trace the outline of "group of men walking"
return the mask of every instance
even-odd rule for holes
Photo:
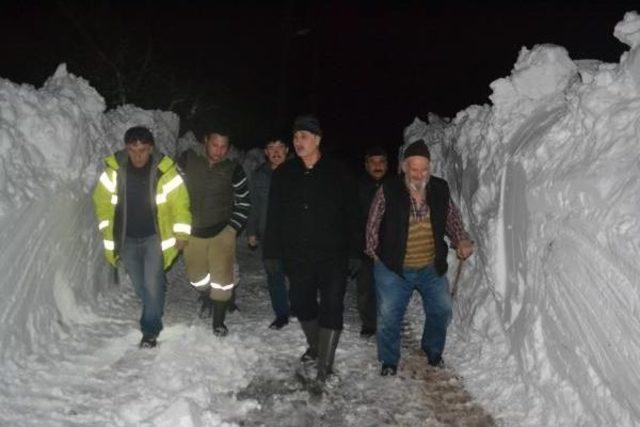
[[[254,171],[249,182],[240,164],[228,158],[229,133],[219,128],[205,134],[202,146],[184,152],[176,163],[156,151],[152,133],[144,127],[133,127],[125,133],[125,149],[105,159],[105,167],[93,195],[107,260],[115,266],[121,260],[142,303],[140,347],[154,347],[161,329],[166,281],[164,274],[182,249],[189,282],[213,303],[212,327],[215,335],[224,336],[229,332],[224,320],[237,279],[234,274],[236,238],[246,225],[249,247],[262,246],[263,263],[275,318],[269,327],[276,330],[288,325],[291,314],[297,316],[308,346],[301,358],[303,363],[317,365],[317,380],[324,381],[332,374],[335,355],[343,327],[344,297],[349,278],[356,278],[362,337],[376,335],[382,375],[395,375],[400,357],[400,326],[414,289],[420,293],[426,317],[421,345],[431,366],[441,366],[447,327],[451,318],[451,303],[446,276],[448,247],[443,237],[448,236],[460,259],[470,256],[474,249],[444,180],[430,175],[430,152],[423,140],[412,143],[404,152],[399,176],[389,176],[386,152],[380,146],[368,149],[365,156],[366,175],[357,181],[344,163],[324,154],[321,149],[323,133],[316,116],[298,116],[292,126],[294,156],[288,157],[288,147],[281,137],[272,137],[265,146],[266,162]]]

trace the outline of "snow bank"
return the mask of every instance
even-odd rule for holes
[[[173,113],[146,111],[130,105],[105,113],[105,101],[85,80],[67,72],[63,63],[40,89],[0,79],[0,235],[4,248],[0,255],[0,316],[3,326],[0,332],[0,361],[19,363],[21,357],[45,345],[55,352],[56,338],[68,334],[70,322],[90,322],[94,318],[92,306],[109,273],[102,258],[102,250],[97,236],[89,194],[101,168],[100,159],[123,146],[122,137],[128,127],[140,124],[149,126],[155,134],[158,146],[165,151],[173,153],[178,129],[178,118]]]
[[[632,47],[616,65],[589,61],[572,61],[564,48],[545,44],[522,50],[510,76],[493,82],[492,106],[472,106],[458,114],[450,123],[432,118],[430,125],[417,120],[404,132],[407,143],[420,137],[432,142],[437,172],[447,177],[479,250],[467,264],[456,305],[456,319],[448,354],[467,382],[470,389],[512,425],[635,425],[640,419],[640,368],[636,360],[640,350],[640,301],[638,290],[640,238],[640,16],[632,11],[616,27],[615,36]]]

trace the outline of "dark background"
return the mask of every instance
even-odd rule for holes
[[[402,131],[416,116],[424,118],[429,111],[449,117],[471,104],[488,104],[489,82],[509,74],[521,47],[548,42],[566,47],[573,59],[597,59],[615,63],[627,48],[613,37],[613,26],[623,18],[624,12],[640,8],[639,2],[621,1],[436,2],[248,1],[61,1],[54,2],[2,1],[0,8],[0,77],[40,86],[59,64],[66,61],[69,71],[86,79],[105,97],[109,108],[128,102],[144,108],[176,111],[181,118],[181,132],[193,130],[198,134],[211,123],[222,123],[231,128],[233,143],[244,149],[262,144],[269,134],[282,133],[288,137],[293,116],[311,111],[320,117],[325,133],[324,146],[355,159],[367,145],[380,144],[393,151],[402,141]]]

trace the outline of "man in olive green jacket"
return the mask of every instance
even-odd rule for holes
[[[247,180],[244,170],[237,162],[228,158],[229,146],[228,133],[219,128],[205,134],[203,146],[188,150],[178,160],[184,174],[191,201],[191,210],[193,218],[193,228],[188,245],[185,250],[185,261],[188,279],[196,289],[211,298],[213,306],[213,333],[217,336],[227,336],[228,329],[224,322],[227,309],[235,286],[234,269],[237,234],[241,232],[247,222],[251,205]]]
[[[146,348],[155,347],[157,337],[162,329],[162,319],[166,286],[165,272],[172,264],[191,232],[191,218],[188,193],[172,159],[155,150],[154,137],[147,128],[138,126],[128,129],[124,137],[125,149],[105,158],[105,169],[100,177],[93,194],[93,198],[99,229],[102,233],[106,259],[114,266],[121,260],[143,305],[140,326],[143,335],[140,346]]]

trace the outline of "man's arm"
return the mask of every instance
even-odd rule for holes
[[[264,260],[271,259],[279,259],[282,257],[281,236],[281,191],[280,167],[273,173],[267,201],[267,218],[265,230],[262,242],[263,256]]]
[[[364,248],[363,243],[361,217],[358,194],[357,182],[355,177],[345,165],[342,165],[343,183],[343,192],[344,213],[347,217],[349,256],[350,259],[361,259]]]
[[[251,203],[251,208],[247,224],[247,234],[249,245],[253,247],[257,246],[257,238],[260,214],[264,206],[261,205],[260,199],[256,191],[259,171],[255,170],[249,182],[249,188]]]
[[[456,250],[458,257],[462,259],[468,258],[474,252],[474,244],[465,230],[464,227],[459,210],[453,201],[449,199],[445,229],[445,233],[450,239],[453,246]]]
[[[113,224],[115,208],[111,201],[117,200],[117,171],[107,168],[102,173],[92,195],[96,217],[98,222],[98,230],[102,233],[105,255],[109,263],[116,267],[115,243],[113,233],[114,224]]]
[[[365,235],[366,244],[365,253],[377,261],[378,258],[376,253],[379,243],[379,230],[385,210],[385,198],[383,188],[385,187],[381,186],[376,193],[370,206]]]
[[[176,247],[179,251],[183,249],[191,233],[192,216],[190,210],[190,198],[184,181],[176,164],[167,174],[170,179],[168,185],[171,189],[165,196],[172,210],[173,216],[173,233],[177,240]]]
[[[238,164],[233,172],[232,182],[234,197],[234,203],[229,225],[239,233],[247,223],[251,208],[250,192],[246,175],[242,167]]]

